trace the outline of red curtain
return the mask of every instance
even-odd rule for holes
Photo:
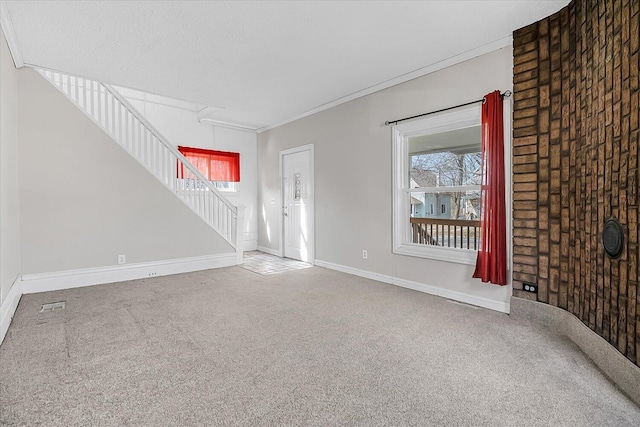
[[[198,148],[179,146],[178,149],[209,181],[215,181],[240,182],[240,157],[239,153],[217,151]],[[185,178],[185,173],[183,166],[179,164],[178,173],[178,178]],[[189,173],[187,170],[186,174],[188,178]]]
[[[481,217],[480,221],[481,233],[480,247],[473,277],[481,280],[499,285],[506,285],[507,258],[506,253],[506,218],[505,195],[504,150],[503,102],[499,91],[495,91],[485,96],[482,108],[482,155],[483,173],[481,191]]]

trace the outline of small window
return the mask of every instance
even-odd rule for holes
[[[179,146],[178,148],[188,161],[192,163],[204,177],[208,179],[219,191],[238,191],[238,184],[240,180],[240,153],[218,151],[199,148]],[[178,178],[188,181],[194,182],[185,184],[187,188],[192,187],[198,190],[198,184],[195,179],[190,179],[188,173],[185,173],[184,168],[178,165]]]

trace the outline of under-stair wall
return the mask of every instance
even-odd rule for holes
[[[166,266],[187,263],[183,268],[192,269],[235,264],[235,248],[154,177],[61,93],[33,69],[18,70],[19,80],[18,124],[20,139],[19,156],[20,174],[21,238],[22,272],[25,283],[50,278],[59,272],[66,272],[68,282],[73,274],[80,275],[87,273],[102,274],[106,272],[143,266],[146,276],[169,271]],[[116,265],[120,254],[126,255],[126,265]],[[115,279],[123,276],[114,273]]]
[[[204,221],[236,249],[238,253],[238,262],[242,263],[242,248],[241,241],[238,237],[242,220],[243,208],[235,206],[177,150],[176,146],[168,142],[162,134],[120,94],[113,88],[100,82],[85,78],[38,68],[39,73],[63,94],[117,143]]]
[[[257,219],[257,135],[254,131],[198,121],[199,112],[204,106],[146,93],[141,91],[114,86],[115,90],[125,97],[136,110],[140,112],[167,140],[172,145],[181,145],[221,151],[236,152],[240,154],[240,181],[236,186],[236,191],[222,193],[235,206],[244,205],[244,233],[243,250],[248,251],[257,249],[258,224]]]

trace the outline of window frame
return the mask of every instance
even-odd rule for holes
[[[409,138],[417,136],[435,134],[481,125],[482,103],[476,104],[441,113],[431,115],[424,118],[406,123],[397,124],[392,127],[393,209],[393,253],[403,255],[418,257],[463,264],[475,265],[478,251],[459,248],[453,248],[411,243],[410,208],[409,204],[411,193],[406,191],[409,187],[410,158],[409,153]]]

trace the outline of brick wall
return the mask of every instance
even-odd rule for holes
[[[639,0],[575,0],[557,14],[514,32],[514,122],[513,177],[514,295],[558,306],[571,312],[635,363],[640,363],[640,299],[638,295],[638,193],[639,101]],[[611,215],[617,217],[625,229],[625,244],[621,259],[611,260],[604,253],[601,241],[602,226]],[[538,295],[522,291],[523,282],[538,283]]]

